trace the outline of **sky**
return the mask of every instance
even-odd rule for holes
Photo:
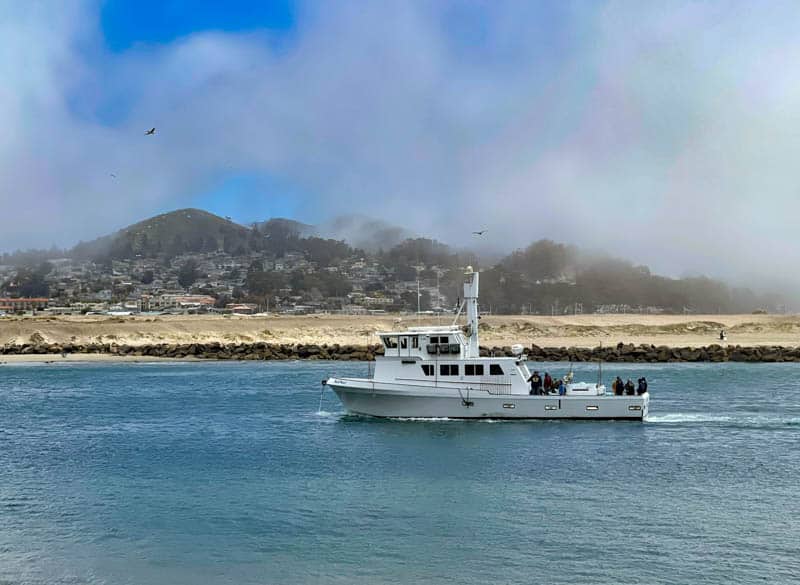
[[[800,283],[792,268],[800,259],[797,219],[800,215],[800,73],[799,2],[515,1],[241,1],[0,0],[0,250],[75,244],[167,210],[195,206],[248,223],[277,215],[315,224],[349,212],[369,215],[455,245],[476,245],[472,230],[489,229],[478,245],[505,252],[543,238],[599,249],[673,276],[704,273],[736,281]]]

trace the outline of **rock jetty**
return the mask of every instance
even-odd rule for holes
[[[102,343],[84,344],[34,342],[0,346],[0,355],[30,355],[104,354],[114,356],[149,357],[178,359],[239,360],[293,360],[298,359],[352,361],[368,361],[384,352],[380,345],[299,344],[247,343],[202,343],[131,345]],[[529,361],[557,361],[590,362],[600,360],[607,362],[749,362],[800,362],[800,347],[768,346],[711,345],[703,347],[675,347],[619,343],[615,346],[589,348],[569,347],[540,347],[532,344],[527,350]],[[481,356],[512,356],[511,347],[481,347]]]

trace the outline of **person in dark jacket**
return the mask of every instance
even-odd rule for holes
[[[532,375],[528,380],[531,384],[531,388],[530,395],[540,395],[542,392],[542,380],[539,375],[538,371],[534,371]]]
[[[635,388],[633,383],[631,379],[628,379],[625,384],[624,386],[626,395],[633,396],[635,393]]]
[[[545,371],[544,382],[544,388],[545,394],[548,394],[553,388],[553,380],[549,373]]]
[[[642,377],[638,379],[638,383],[637,394],[641,395],[647,392],[647,382],[645,377]]]
[[[614,395],[618,396],[622,396],[624,391],[624,385],[622,380],[618,375],[612,385],[614,391]]]

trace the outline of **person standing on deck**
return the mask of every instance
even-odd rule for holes
[[[528,381],[531,385],[530,395],[537,395],[541,394],[542,388],[542,380],[539,375],[538,371],[534,371]]]
[[[626,395],[633,396],[635,393],[635,388],[633,383],[631,379],[628,379],[624,386],[625,392]]]
[[[544,382],[544,388],[545,394],[549,394],[549,393],[553,388],[553,380],[549,373],[545,371]]]

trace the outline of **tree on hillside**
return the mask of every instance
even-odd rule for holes
[[[63,257],[68,256],[68,251],[57,248],[53,245],[49,250],[39,249],[18,250],[12,253],[4,253],[0,254],[0,265],[12,265],[18,267],[26,267],[33,268],[39,265],[48,259]]]
[[[154,277],[154,271],[149,269],[143,272],[140,276],[139,279],[142,284],[152,284]]]
[[[341,297],[346,295],[352,291],[352,285],[348,280],[340,275],[334,273],[322,272],[311,274],[307,274],[299,270],[291,273],[289,282],[293,290],[300,294],[310,294],[313,290],[317,290],[327,297]]]
[[[577,259],[577,250],[573,247],[559,244],[549,240],[538,240],[523,250],[517,250],[503,260],[502,264],[506,269],[519,273],[532,280],[558,278],[575,266]]]
[[[254,296],[263,297],[275,295],[280,289],[286,287],[286,278],[282,272],[276,271],[249,270],[246,279],[246,287],[249,293]]]
[[[42,262],[34,268],[28,267],[19,267],[14,278],[4,283],[3,288],[7,293],[15,296],[26,297],[49,297],[49,285],[45,281],[45,277],[52,271],[52,265],[48,262]]]
[[[353,254],[353,249],[344,242],[331,239],[326,239],[315,237],[310,237],[299,240],[300,245],[310,261],[315,263],[320,267],[327,267],[335,264],[349,257]]]
[[[196,281],[199,276],[198,266],[196,261],[192,259],[188,259],[180,268],[178,274],[178,281],[181,287],[188,289]]]
[[[457,263],[457,256],[452,253],[449,247],[435,240],[424,238],[408,239],[394,247],[384,254],[382,260],[389,266],[396,267],[420,264],[427,265],[451,266]]]

